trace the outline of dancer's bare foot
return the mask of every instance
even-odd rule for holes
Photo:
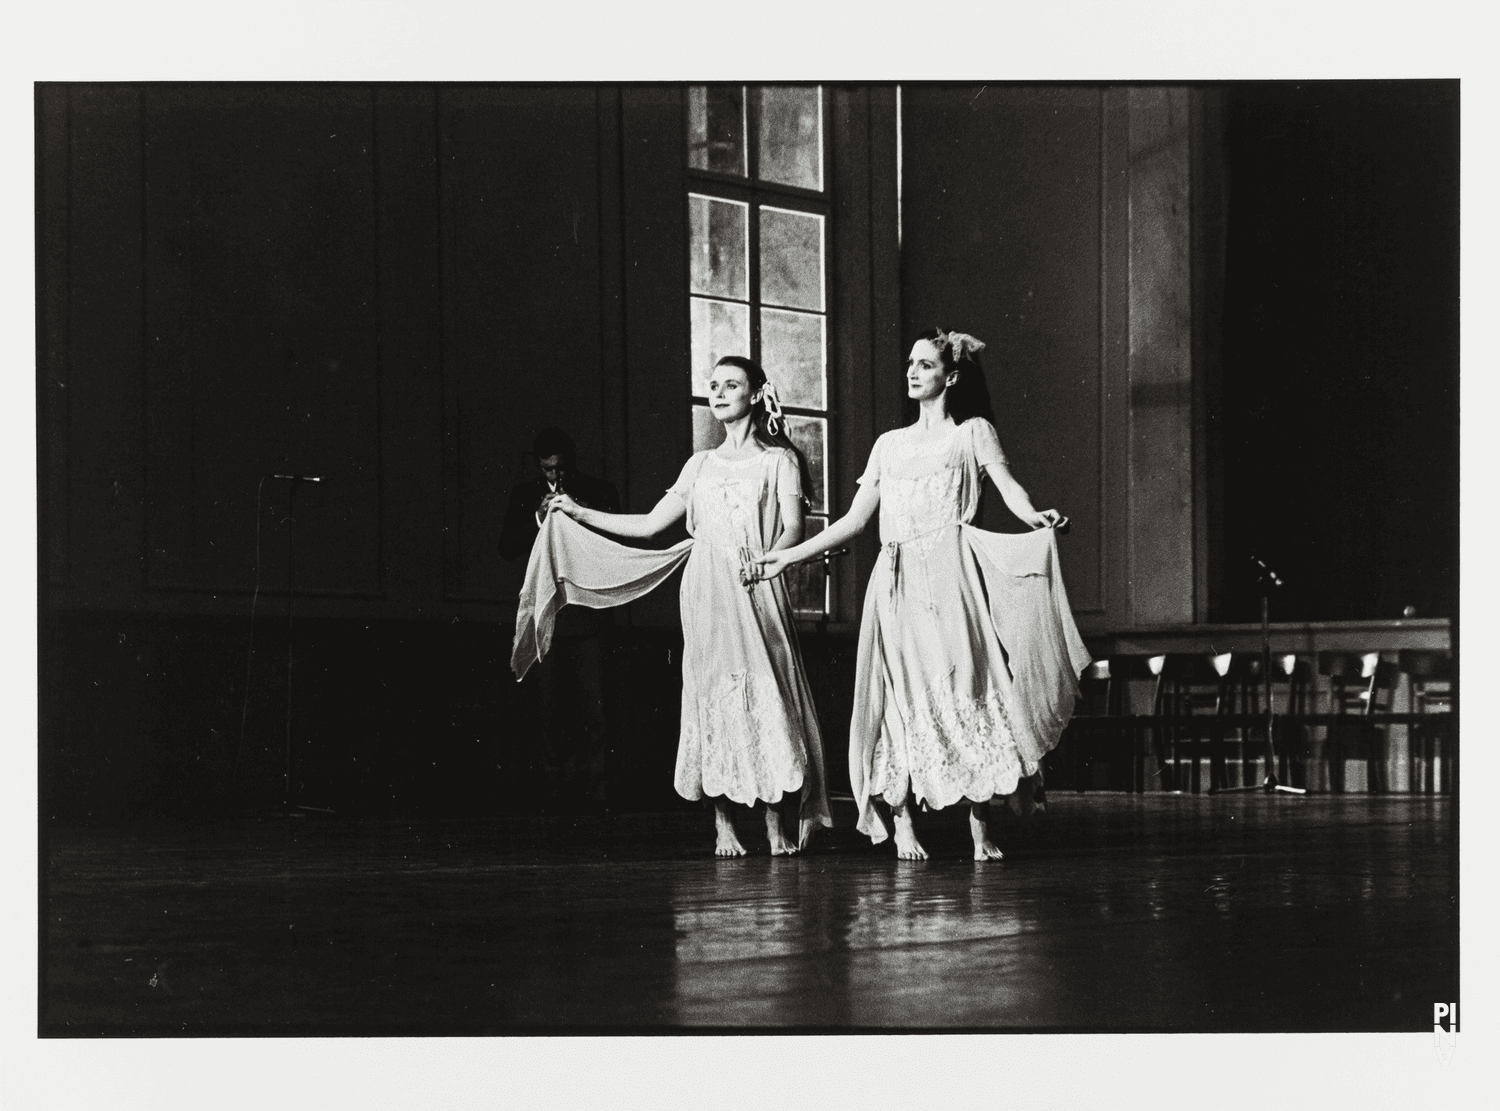
[[[994,845],[989,836],[987,817],[988,805],[971,805],[969,823],[974,846],[974,860],[979,861],[994,859],[1003,859],[1003,853]]]
[[[899,859],[914,860],[927,859],[928,855],[916,837],[908,807],[904,805],[893,809],[892,813],[897,854]]]
[[[791,855],[798,852],[799,846],[794,844],[786,838],[782,824],[780,807],[767,804],[765,811],[766,830],[769,842],[771,855]]]
[[[799,822],[799,832],[798,851],[804,851],[808,849],[814,833],[818,827],[818,822],[804,819]]]
[[[746,856],[746,850],[739,841],[726,805],[721,799],[715,802],[716,845],[715,854],[720,857]]]

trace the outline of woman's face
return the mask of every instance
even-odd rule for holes
[[[719,365],[712,370],[708,384],[708,399],[713,416],[721,422],[728,423],[744,417],[749,413],[759,393],[751,391],[747,372],[743,368],[731,365]]]
[[[920,401],[930,400],[939,396],[958,379],[957,372],[944,369],[939,350],[930,340],[919,340],[914,343],[909,356],[906,373],[908,397]]]

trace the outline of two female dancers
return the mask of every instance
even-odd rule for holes
[[[614,514],[579,506],[563,492],[551,499],[523,589],[513,667],[519,676],[546,651],[552,614],[567,601],[601,608],[621,604],[649,591],[685,560],[680,599],[684,640],[681,725],[675,775],[675,789],[687,800],[714,799],[718,856],[744,855],[727,804],[763,805],[771,854],[791,854],[806,846],[816,827],[832,825],[826,794],[821,736],[798,646],[790,601],[784,583],[758,579],[752,558],[800,541],[809,480],[805,462],[787,437],[774,391],[761,367],[747,358],[725,357],[714,368],[709,381],[710,410],[726,431],[721,446],[694,454],[672,486],[648,514]],[[629,538],[653,537],[685,518],[693,540],[656,552],[624,547],[588,530]],[[787,838],[781,817],[786,799],[801,792],[798,839]]]
[[[873,802],[882,798],[891,808],[898,857],[925,859],[911,819],[913,801],[936,809],[967,801],[976,861],[1002,857],[988,834],[989,800],[1030,790],[1044,753],[1056,745],[1073,707],[1077,676],[1089,660],[1068,608],[1057,559],[1053,528],[1064,521],[1056,510],[1037,511],[1009,468],[992,423],[976,412],[980,342],[965,334],[932,328],[913,343],[906,372],[908,396],[919,404],[916,423],[878,437],[849,513],[811,540],[772,551],[754,561],[769,579],[796,563],[848,543],[879,512],[882,549],[867,589],[860,633],[849,767],[859,813],[858,828],[878,843],[890,835]],[[971,527],[985,475],[993,482],[1009,509],[1036,532],[1022,534],[994,534]]]

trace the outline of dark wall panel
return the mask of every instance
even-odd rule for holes
[[[511,483],[536,471],[525,455],[537,430],[553,423],[567,428],[580,446],[580,465],[596,475],[602,470],[599,185],[596,93],[590,86],[535,88],[444,89],[440,94],[445,405],[448,592],[462,597],[513,598],[525,567],[500,563],[497,552],[506,494]]]
[[[1251,555],[1267,560],[1287,581],[1272,610],[1286,620],[1391,619],[1412,605],[1420,616],[1454,616],[1458,593],[1459,199],[1459,91],[1457,82],[1262,83],[1231,88],[1225,100],[1228,200],[1224,329],[1224,441],[1225,619],[1253,619],[1259,608]]]
[[[64,584],[69,578],[68,461],[69,430],[68,359],[68,256],[69,139],[70,117],[67,89],[56,86],[40,86],[36,93],[38,378],[37,395],[40,440],[38,526],[43,543],[42,564],[49,582]]]
[[[831,373],[836,461],[836,511],[846,510],[854,498],[876,436],[901,423],[903,389],[900,375],[899,266],[895,89],[837,88],[832,91],[834,216],[833,223],[833,363]],[[877,529],[871,527],[851,544],[851,556],[835,564],[835,619],[845,623],[857,622],[866,584],[879,551]]]
[[[68,260],[68,463],[71,581],[75,587],[136,595],[143,585],[143,393],[141,143],[140,91],[121,86],[81,87],[69,89]]]
[[[380,421],[382,587],[388,598],[408,613],[431,613],[442,602],[443,502],[435,493],[442,489],[442,397],[439,220],[437,138],[437,91],[429,87],[398,86],[378,89],[375,94],[379,313]]]
[[[1080,611],[1102,608],[1102,530],[1101,203],[1102,97],[1101,90],[919,87],[903,89],[902,300],[903,352],[917,330],[937,324],[970,332],[989,344],[983,359],[999,432],[1015,472],[1039,508],[1056,506],[1073,518],[1073,531],[1061,546],[1071,602]],[[1018,528],[994,497],[984,520],[988,527]]]
[[[376,248],[373,99],[363,87],[173,88],[148,89],[144,99],[149,521],[149,564],[152,585],[245,590],[255,581],[255,507],[262,476],[271,473],[316,474],[325,480],[296,492],[297,580],[317,591],[375,593],[379,588],[379,481]],[[265,507],[273,523],[285,515],[286,485],[268,483]],[[263,537],[262,555],[278,565],[282,529]]]
[[[871,129],[869,92],[862,89],[833,89],[833,177],[837,183],[833,225],[833,364],[830,368],[832,427],[836,457],[834,514],[847,510],[857,491],[857,480],[875,437],[874,403],[869,381],[873,358],[872,238],[871,209]],[[849,558],[840,561],[835,574],[837,615],[847,620],[858,614],[864,586],[878,548],[875,538],[862,535]]]

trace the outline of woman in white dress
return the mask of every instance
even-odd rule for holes
[[[912,828],[912,802],[936,809],[968,801],[975,860],[1001,858],[988,832],[990,798],[1028,791],[1071,714],[1078,674],[1089,660],[1072,620],[1058,568],[1054,528],[1065,520],[1055,509],[1038,511],[1011,473],[992,423],[963,403],[964,375],[980,382],[976,356],[984,345],[967,334],[934,329],[920,335],[911,350],[906,373],[908,395],[920,406],[916,423],[878,437],[849,513],[811,540],[757,558],[765,576],[849,542],[879,512],[882,549],[867,590],[861,628],[850,749],[850,774],[860,812],[858,828],[878,843],[890,834],[872,803],[883,799],[891,808],[898,857],[913,860],[927,857]],[[994,483],[1010,510],[1036,532],[1021,534],[986,533],[971,526],[984,476]]]
[[[751,360],[728,356],[717,363],[709,380],[710,409],[727,434],[719,448],[695,453],[664,497],[648,514],[613,514],[579,506],[563,493],[549,502],[549,522],[532,561],[586,552],[576,571],[529,569],[517,639],[517,657],[524,666],[541,638],[528,642],[527,622],[549,609],[551,600],[537,601],[553,581],[560,581],[569,601],[595,606],[616,604],[649,590],[685,558],[680,600],[684,639],[682,713],[674,786],[685,799],[714,799],[718,856],[744,855],[727,804],[763,804],[771,853],[787,855],[805,847],[815,827],[831,825],[823,771],[822,741],[797,641],[790,601],[784,583],[757,580],[751,557],[794,544],[801,538],[808,480],[805,462],[786,436],[778,403],[762,369]],[[661,553],[640,552],[579,530],[560,533],[551,518],[560,513],[596,531],[629,538],[650,538],[685,518],[693,541]],[[785,798],[801,792],[798,840],[785,837],[781,815]]]

